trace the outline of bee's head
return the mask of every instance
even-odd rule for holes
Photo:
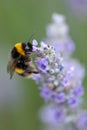
[[[22,47],[26,54],[31,54],[32,52],[32,44],[28,42],[29,43],[22,43]]]

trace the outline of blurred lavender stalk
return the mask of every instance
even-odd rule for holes
[[[40,42],[40,45],[38,45],[37,41],[33,39],[33,51],[36,53],[37,57],[35,60],[36,66],[38,70],[40,73],[36,75],[35,73],[32,77],[36,82],[38,84],[40,84],[39,91],[40,89],[40,96],[45,100],[45,104],[41,109],[39,113],[40,118],[45,125],[44,129],[49,130],[83,130],[87,130],[87,111],[82,109],[81,110],[82,101],[83,103],[82,97],[84,93],[82,82],[85,74],[85,70],[83,66],[78,62],[78,60],[72,58],[71,55],[75,48],[75,46],[69,35],[69,28],[65,21],[65,17],[56,13],[52,15],[52,23],[48,25],[46,29],[47,37],[44,42]]]
[[[67,3],[67,5],[69,7],[69,10],[71,10],[74,15],[78,16],[80,18],[83,20],[84,18],[87,18],[87,0],[67,0],[65,1]],[[82,18],[83,18],[83,19]]]

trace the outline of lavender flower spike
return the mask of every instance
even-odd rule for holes
[[[49,111],[47,117],[45,117],[46,118],[48,118],[49,122],[47,120],[47,124],[52,125],[57,125],[58,127],[58,122],[62,122],[60,124],[65,126],[65,124],[68,129],[70,125],[72,128],[72,124],[74,124],[76,128],[77,127],[76,124],[78,113],[79,110],[80,112],[81,98],[83,96],[84,92],[82,85],[82,81],[84,74],[83,67],[75,60],[64,60],[64,59],[61,54],[62,53],[56,53],[55,49],[54,47],[43,42],[42,43],[41,41],[40,46],[33,44],[33,48],[36,48],[36,53],[35,51],[36,56],[35,63],[38,71],[41,72],[37,75],[32,75],[32,78],[36,81],[38,80],[38,83],[42,85],[39,87],[40,93],[40,95],[46,102],[49,101],[48,105],[49,107],[45,106],[45,111],[46,113],[46,110]],[[82,76],[81,77],[78,70],[80,66],[80,71],[82,71],[82,73],[80,72]],[[44,110],[43,108],[42,112],[45,116]],[[41,117],[42,120],[44,121],[44,117]],[[38,75],[39,75],[39,81],[38,79]],[[75,79],[75,75],[77,75],[77,76]],[[52,115],[51,117],[51,113],[52,111]],[[50,112],[50,116],[49,114]],[[52,120],[51,118],[52,116]],[[65,128],[63,129],[65,130]],[[46,122],[46,119],[45,120]],[[47,109],[46,108],[47,107]]]
[[[68,35],[68,29],[66,24],[65,32],[64,33],[57,27],[62,27],[65,19],[65,17],[60,15],[54,14],[52,18],[53,18],[53,22],[50,26],[49,24],[50,33],[48,29],[48,38],[54,41],[51,45],[50,42],[45,41],[41,41],[39,45],[36,40],[33,40],[33,50],[36,57],[34,61],[39,74],[33,74],[31,79],[35,80],[36,83],[40,85],[39,89],[40,93],[40,96],[44,99],[45,103],[45,104],[40,111],[39,116],[40,114],[40,118],[42,121],[46,126],[46,130],[59,130],[57,129],[64,130],[86,130],[87,128],[87,114],[83,114],[85,113],[83,112],[87,113],[87,111],[86,111],[81,109],[82,101],[82,97],[84,93],[83,85],[82,85],[84,74],[85,76],[85,70],[83,66],[76,60],[71,58],[71,56],[68,52],[66,55],[68,56],[65,56],[65,49],[64,47],[62,51],[57,51],[56,48],[55,44],[55,40],[60,41],[58,36],[61,34],[61,40],[62,44],[66,44],[64,42],[65,38],[67,42]],[[52,30],[56,32],[53,34]]]
[[[59,52],[63,54],[64,57],[68,57],[73,52],[75,48],[75,46],[69,35],[69,29],[68,25],[67,25],[65,20],[66,20],[64,16],[59,14],[54,13],[52,16],[52,22],[49,24],[48,25],[46,28],[46,34],[47,36],[45,40],[46,43],[51,45],[54,46],[57,53]]]

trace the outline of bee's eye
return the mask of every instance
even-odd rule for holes
[[[26,53],[30,53],[30,48],[28,47],[26,43],[22,43],[22,47],[25,52]]]
[[[31,43],[28,42],[27,45],[30,51],[31,53],[33,49],[33,48]]]

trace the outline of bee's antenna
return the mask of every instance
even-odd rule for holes
[[[36,32],[35,32],[29,37],[28,42],[30,42],[32,40]]]

